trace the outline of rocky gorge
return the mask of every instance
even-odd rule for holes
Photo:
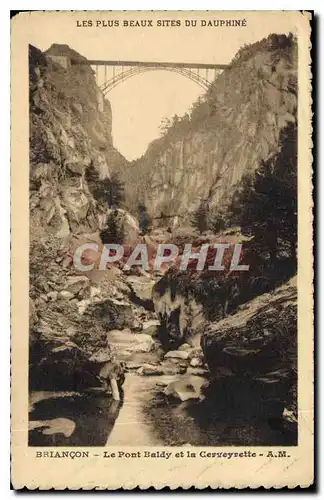
[[[131,183],[137,178],[136,189],[129,202],[131,207],[135,197],[145,203],[153,216],[159,216],[162,212],[165,216],[177,214],[167,223],[184,225],[188,220],[188,216],[203,202],[212,210],[220,207],[227,209],[236,187],[240,185],[245,174],[255,172],[262,161],[278,150],[280,132],[290,123],[296,123],[297,99],[297,46],[291,35],[272,35],[250,46],[242,47],[225,70],[214,81],[207,92],[192,107],[191,111],[182,117],[176,116],[169,120],[162,136],[151,143],[142,158],[135,161],[131,173]],[[162,218],[158,221],[164,225],[166,220]]]
[[[85,64],[62,67],[60,56],[76,61],[82,57],[66,45],[55,44],[46,52],[30,47],[30,388],[30,445],[36,445],[198,445],[296,444],[297,422],[297,301],[296,270],[285,244],[274,262],[259,255],[253,236],[247,236],[234,222],[220,231],[190,227],[190,215],[203,203],[211,214],[216,206],[226,210],[246,173],[254,175],[261,163],[281,151],[280,136],[287,125],[296,123],[296,47],[290,36],[274,36],[244,49],[214,82],[204,99],[195,105],[190,116],[175,120],[162,137],[151,144],[144,156],[134,163],[129,162],[113,147],[111,107],[98,88],[91,66]],[[110,264],[103,270],[77,271],[73,262],[74,251],[84,243],[104,244],[103,229],[107,238],[107,221],[117,213],[124,245],[131,247],[137,243],[144,243],[152,248],[163,242],[178,244],[181,253],[187,241],[196,246],[222,241],[246,244],[245,258],[251,265],[251,273],[193,271],[181,273],[175,266],[158,272],[141,270],[140,266],[127,271]],[[125,187],[124,201],[113,207],[96,196],[96,186],[104,186],[117,173]],[[138,210],[140,204],[144,206],[151,223],[145,231]]]

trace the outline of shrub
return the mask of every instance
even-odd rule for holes
[[[208,214],[208,222],[209,230],[210,228],[213,232],[217,233],[226,229],[229,227],[229,219],[227,214],[226,213],[222,211],[214,210]]]
[[[141,203],[138,207],[138,212],[140,231],[144,234],[148,233],[149,230],[151,226],[151,222],[146,206],[142,204]]]

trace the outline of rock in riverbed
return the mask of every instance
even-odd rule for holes
[[[165,374],[161,366],[156,365],[144,364],[137,370],[137,373],[140,375],[148,375],[146,376],[152,375],[157,376]]]
[[[203,394],[202,396],[201,390],[206,384],[206,379],[202,377],[196,376],[184,376],[172,382],[165,388],[163,392],[168,396],[172,396],[182,401],[186,401],[190,399],[203,399]]]
[[[129,328],[124,330],[112,330],[107,333],[107,338],[109,345],[113,346],[117,349],[119,353],[124,352],[140,352],[147,353],[152,350],[154,345],[154,341],[150,335],[143,333],[132,333]]]
[[[182,351],[178,350],[176,351],[170,351],[165,354],[164,358],[166,359],[173,358],[181,360],[186,360],[188,359],[190,355],[190,351],[184,350]]]

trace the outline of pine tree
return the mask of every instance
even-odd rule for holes
[[[208,225],[213,232],[217,233],[224,230],[228,227],[229,224],[227,215],[222,211],[218,210],[215,210],[209,214],[208,219]]]
[[[96,200],[101,203],[107,203],[109,208],[116,207],[120,206],[124,200],[124,184],[121,180],[117,172],[113,172],[110,177],[108,177],[102,180],[99,178],[99,174],[95,168],[93,162],[91,162],[90,166],[86,169],[85,176],[90,191],[93,195]]]
[[[146,206],[143,204],[139,204],[138,209],[139,224],[141,232],[144,234],[147,234],[149,230],[151,222]]]
[[[201,201],[200,205],[199,206],[195,212],[193,213],[191,222],[194,227],[201,233],[205,232],[208,228],[208,205],[205,201]]]
[[[107,183],[108,203],[109,208],[110,208],[114,206],[120,206],[121,204],[124,200],[124,184],[121,180],[117,172],[113,172],[110,178]]]
[[[121,244],[124,240],[124,233],[123,224],[120,215],[119,211],[117,209],[111,211],[107,217],[106,226],[100,233],[100,237],[103,244],[107,244],[112,243]]]
[[[92,160],[87,168],[86,167],[85,174],[85,180],[86,180],[88,184],[97,184],[99,180],[99,175],[94,165],[93,161]]]

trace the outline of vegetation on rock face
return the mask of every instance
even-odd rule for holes
[[[108,215],[105,227],[100,231],[100,235],[101,241],[105,244],[113,243],[115,244],[119,244],[123,243],[125,235],[124,232],[123,223],[121,215],[118,210],[112,210]]]
[[[295,45],[296,41],[295,36],[290,32],[288,36],[281,34],[271,34],[266,38],[252,44],[247,44],[242,46],[238,51],[231,62],[232,67],[245,61],[249,59],[259,52],[261,52],[264,50],[269,50],[283,54],[288,58],[291,59],[291,48]],[[275,64],[275,58],[274,61]]]
[[[213,232],[218,233],[228,228],[231,224],[229,221],[228,212],[224,210],[217,210],[217,208],[210,211],[207,216],[208,218],[208,226]]]
[[[202,201],[197,209],[194,213],[192,217],[192,222],[193,226],[197,229],[200,234],[204,232],[208,229],[208,219],[207,221],[208,213],[208,208],[207,203]]]
[[[275,262],[280,253],[288,253],[296,265],[297,223],[297,128],[295,124],[291,124],[282,131],[280,137],[280,150],[262,163],[254,176],[246,177],[236,192],[234,196],[231,208],[233,222],[240,226],[243,234],[254,237],[254,241],[260,252],[269,252],[271,262]]]
[[[103,179],[100,179],[99,173],[94,166],[92,161],[85,173],[85,178],[88,184],[89,190],[93,195],[96,200],[109,208],[122,206],[121,205],[124,200],[124,185],[120,178],[119,174],[117,172],[113,172],[110,176]]]
[[[147,234],[149,230],[151,225],[151,221],[145,205],[141,204],[138,207],[138,214],[140,229],[143,234]]]
[[[192,220],[193,225],[201,234],[208,229],[216,233],[220,232],[231,226],[239,226],[243,235],[253,238],[253,245],[256,252],[263,254],[265,259],[268,255],[272,263],[282,256],[291,257],[292,261],[296,263],[297,225],[297,128],[296,124],[290,124],[282,130],[279,139],[278,151],[265,160],[261,162],[260,167],[252,174],[245,175],[233,191],[231,203],[227,210],[214,208],[210,211],[206,202],[201,202],[197,210],[193,215]]]

